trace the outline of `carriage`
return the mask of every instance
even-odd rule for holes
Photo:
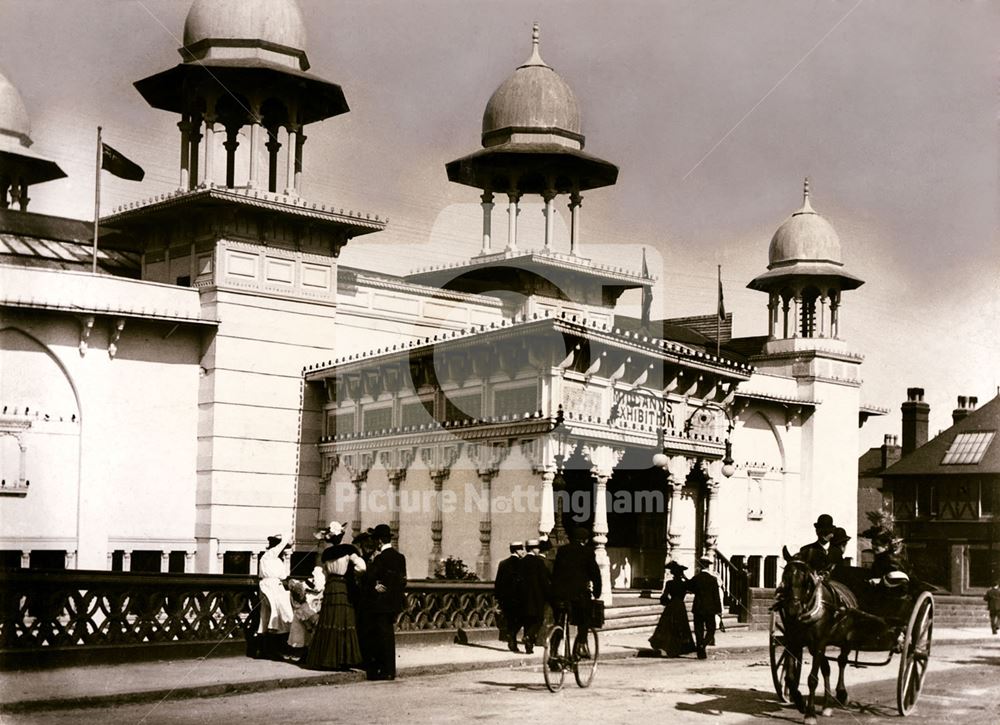
[[[853,662],[848,663],[855,667],[880,666],[890,665],[895,652],[899,654],[899,665],[896,689],[897,709],[901,716],[906,716],[914,710],[922,689],[929,661],[933,628],[934,604],[930,591],[920,591],[905,595],[901,612],[904,616],[895,619],[896,624],[886,623],[886,631],[873,633],[872,642],[894,642],[890,648],[862,646],[854,650]],[[787,647],[786,630],[780,611],[772,611],[769,628],[769,650],[772,679],[775,691],[780,701],[786,703],[792,700],[787,683],[789,670],[802,667]],[[885,659],[881,661],[859,661],[860,652],[887,652]]]

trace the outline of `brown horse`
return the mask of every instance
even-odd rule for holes
[[[840,648],[838,659],[839,673],[835,697],[842,706],[848,703],[844,675],[850,652],[872,644],[872,633],[886,631],[884,620],[859,610],[857,599],[846,587],[829,579],[832,568],[816,573],[804,560],[790,556],[787,548],[782,548],[786,563],[781,584],[781,594],[775,607],[782,618],[785,632],[785,647],[795,665],[786,669],[786,684],[792,700],[805,717],[804,722],[808,725],[816,724],[815,693],[821,671],[824,679],[822,714],[828,717],[834,712],[828,704],[830,693],[830,665],[825,653],[828,647]],[[801,657],[804,649],[808,650],[813,661],[808,678],[809,693],[805,703],[798,689],[801,670]]]

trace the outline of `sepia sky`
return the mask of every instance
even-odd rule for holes
[[[867,282],[843,298],[841,333],[864,356],[862,401],[891,409],[862,428],[863,449],[880,443],[884,433],[899,433],[899,407],[909,386],[926,388],[933,434],[949,426],[957,395],[993,398],[1000,383],[1000,261],[997,230],[998,175],[995,41],[1000,24],[995,4],[985,0],[649,1],[299,0],[308,26],[310,71],[342,85],[352,112],[308,128],[304,154],[304,195],[311,200],[390,217],[388,231],[350,243],[341,261],[393,273],[470,256],[480,248],[481,213],[476,190],[448,183],[443,164],[478,149],[482,112],[492,92],[530,53],[531,23],[541,23],[541,55],[573,88],[581,104],[587,151],[620,166],[618,185],[584,194],[583,254],[637,270],[645,246],[656,278],[656,309],[666,317],[714,312],[716,264],[722,265],[726,304],[738,336],[766,334],[766,295],[744,287],[765,268],[772,232],[800,205],[803,176],[811,178],[813,206],[833,224],[841,238],[846,269]],[[104,139],[147,169],[141,185],[104,175],[102,211],[177,188],[179,149],[177,117],[147,107],[131,83],[176,64],[188,0],[0,0],[0,69],[19,90],[31,115],[34,150],[54,158],[70,176],[32,189],[32,211],[92,219],[96,125],[104,126]],[[540,246],[541,217],[530,203],[523,217],[527,246]],[[630,295],[624,311],[638,312],[638,297]],[[506,218],[497,211],[493,228],[505,229]],[[559,245],[565,250],[565,199]]]

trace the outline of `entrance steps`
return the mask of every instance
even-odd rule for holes
[[[641,590],[613,590],[613,605],[606,609],[604,630],[625,631],[647,631],[651,633],[658,622],[663,609],[658,599],[659,593],[654,593],[652,597],[641,597]],[[735,615],[723,612],[723,621],[727,630],[747,629],[747,624],[739,622]],[[689,621],[693,620],[690,610],[691,600],[690,595],[687,602]]]

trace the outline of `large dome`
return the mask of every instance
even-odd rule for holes
[[[20,95],[16,88],[11,84],[7,78],[0,74],[0,135],[16,138],[22,146],[30,146],[32,142],[30,138],[30,124],[28,114]]]
[[[300,8],[295,0],[195,0],[185,20],[183,43],[186,48],[206,40],[239,41],[261,41],[302,51],[306,48],[306,31]]]
[[[802,207],[780,226],[774,234],[769,247],[769,268],[779,265],[784,265],[799,261],[822,261],[842,264],[840,240],[832,225],[811,207],[807,179]]]
[[[567,83],[540,58],[538,47],[538,30],[536,25],[533,31],[533,51],[529,59],[517,69],[494,93],[487,104],[483,117],[482,129],[484,145],[507,141],[512,133],[539,133],[571,138],[582,146],[583,141],[579,105],[575,95]]]

